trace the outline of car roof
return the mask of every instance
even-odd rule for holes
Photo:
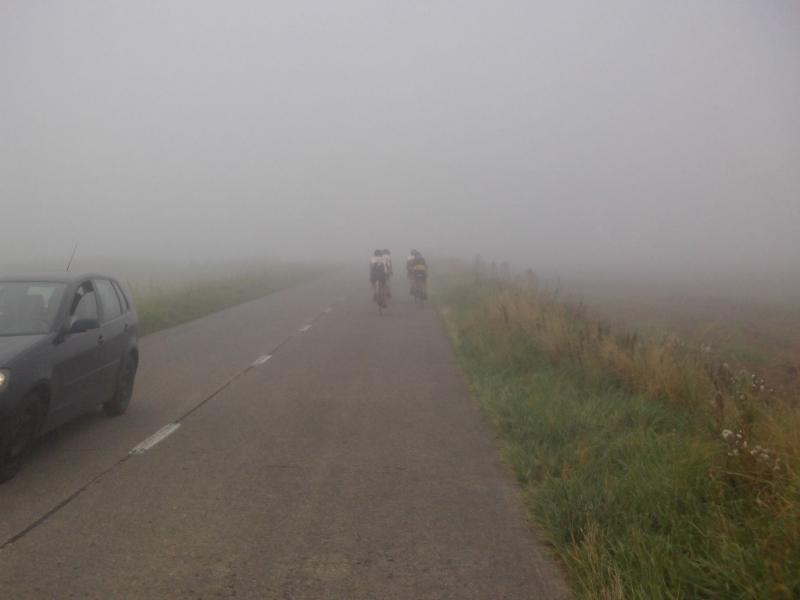
[[[96,273],[81,273],[59,272],[30,272],[26,273],[21,273],[4,275],[0,275],[0,282],[18,282],[20,281],[29,282],[73,283],[74,282],[92,278],[114,279],[114,278]]]

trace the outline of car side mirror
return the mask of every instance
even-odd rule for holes
[[[68,334],[82,333],[89,330],[96,329],[100,327],[99,321],[95,318],[90,318],[80,318],[75,321],[67,330]]]

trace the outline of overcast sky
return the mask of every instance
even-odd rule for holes
[[[235,257],[310,258],[369,257],[373,248],[386,246],[403,257],[412,245],[426,254],[481,255],[537,268],[701,268],[800,264],[800,1],[783,1],[434,1],[151,1],[119,2],[0,0],[0,260],[45,253],[61,266],[77,242],[84,253],[199,260]]]

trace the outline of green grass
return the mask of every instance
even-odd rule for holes
[[[223,309],[237,305],[316,278],[329,271],[329,267],[310,264],[279,264],[260,270],[252,270],[238,273],[225,277],[213,277],[172,287],[129,284],[139,318],[139,335],[144,335],[187,322]]]
[[[729,392],[716,404],[713,385],[691,352],[667,352],[649,341],[619,335],[613,343],[586,333],[597,330],[585,314],[550,294],[525,286],[480,279],[462,271],[445,278],[436,291],[437,304],[476,398],[494,430],[510,469],[522,488],[530,518],[553,553],[563,565],[577,597],[597,599],[646,598],[800,598],[800,480],[797,469],[800,418],[791,406],[764,406],[756,396],[732,400]],[[749,455],[757,443],[771,447],[769,464]],[[743,429],[743,438],[730,443],[721,437],[722,428]],[[610,349],[631,360],[622,378],[616,366],[620,360]],[[659,376],[661,366],[665,383],[650,387],[643,378]],[[644,364],[648,357],[655,357],[656,370]],[[777,472],[771,469],[777,457],[783,457]]]

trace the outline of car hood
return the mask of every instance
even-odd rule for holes
[[[4,336],[0,336],[0,367],[4,367],[16,357],[35,344],[46,337],[46,334],[38,334],[36,335]]]

